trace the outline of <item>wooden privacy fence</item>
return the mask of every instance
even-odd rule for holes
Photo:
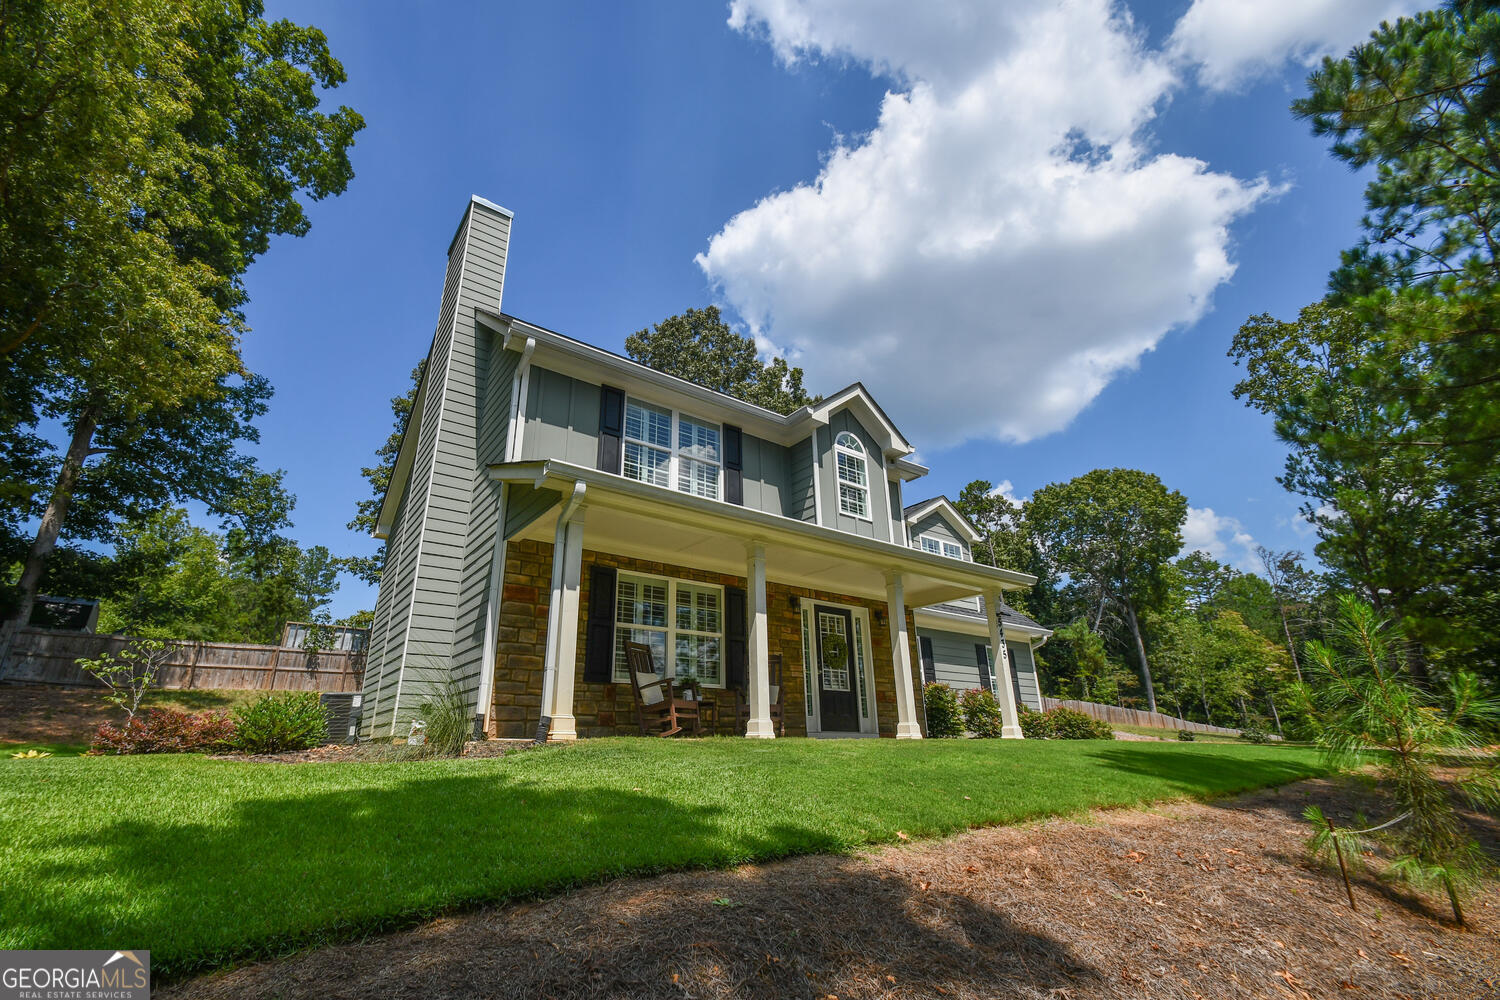
[[[1232,736],[1239,736],[1241,730],[1210,725],[1157,713],[1088,702],[1042,697],[1043,710],[1061,707],[1074,710],[1114,725],[1130,725],[1171,730],[1186,730],[1194,732]]]
[[[167,689],[221,689],[359,692],[365,660],[364,651],[326,650],[315,653],[298,648],[251,644],[167,641],[168,657],[154,686]],[[117,653],[135,641],[132,637],[26,628],[17,633],[8,661],[0,671],[0,680],[73,686],[95,686],[100,683],[77,666],[76,659],[95,658],[104,652]]]

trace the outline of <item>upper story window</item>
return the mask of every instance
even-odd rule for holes
[[[838,475],[839,509],[842,514],[869,520],[869,487],[864,446],[857,437],[848,431],[838,433],[835,442],[835,449]]]
[[[920,535],[913,545],[926,552],[945,556],[949,558],[964,559],[963,547],[957,543],[931,535]]]
[[[623,473],[626,477],[670,489],[675,479],[679,491],[712,499],[720,498],[721,429],[719,425],[628,397],[625,409]]]

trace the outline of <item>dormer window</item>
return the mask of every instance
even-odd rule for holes
[[[628,397],[625,408],[623,473],[626,477],[669,489],[675,483],[678,491],[711,499],[720,499],[721,425]]]
[[[838,434],[835,441],[835,447],[838,475],[839,505],[841,514],[869,520],[869,492],[866,453],[863,445],[857,437],[847,430]]]

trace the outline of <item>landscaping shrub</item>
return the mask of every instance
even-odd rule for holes
[[[288,692],[280,694],[267,694],[235,709],[233,748],[246,753],[275,753],[308,749],[322,743],[326,735],[327,720],[326,711],[317,694],[312,692]]]
[[[1022,705],[1020,710],[1019,721],[1023,736],[1027,739],[1047,739],[1052,737],[1052,721],[1047,714],[1037,712]]]
[[[456,757],[461,756],[466,742],[471,738],[473,727],[473,716],[468,701],[461,690],[450,681],[443,685],[436,696],[420,705],[419,712],[426,725],[425,731],[429,753],[434,756]]]
[[[999,704],[991,691],[980,689],[972,689],[964,692],[960,700],[960,704],[964,728],[976,738],[1000,738],[1002,728],[1002,718]]]
[[[1253,720],[1241,729],[1240,738],[1255,744],[1265,744],[1271,742],[1271,734],[1263,724],[1257,720]]]
[[[221,711],[196,714],[161,708],[151,708],[147,712],[137,714],[118,727],[109,723],[101,724],[95,733],[90,751],[97,754],[117,754],[180,753],[225,749],[234,738],[235,728],[227,713]]]
[[[1177,739],[1180,741],[1190,742],[1195,741],[1196,738],[1194,732],[1189,730],[1179,730],[1177,733]]]
[[[1112,728],[1108,723],[1067,708],[1057,707],[1045,713],[1050,718],[1051,738],[1072,740],[1091,739],[1111,740],[1115,738]]]
[[[956,738],[963,734],[963,726],[957,699],[953,691],[945,685],[934,682],[926,685],[924,690],[927,724],[927,734],[929,738]]]

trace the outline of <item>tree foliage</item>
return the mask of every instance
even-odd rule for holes
[[[270,387],[243,368],[239,352],[244,271],[275,235],[302,235],[309,226],[301,202],[341,192],[353,174],[347,152],[362,121],[352,110],[319,111],[318,89],[341,85],[345,76],[318,29],[264,20],[258,0],[61,0],[2,0],[0,9],[0,222],[0,350],[8,360],[0,380],[7,523],[40,522],[21,573],[16,614],[24,619],[58,539],[78,524],[77,537],[101,537],[168,500],[197,499],[223,514],[253,467],[234,452],[235,442],[254,438],[251,422],[263,409]],[[55,448],[41,429],[64,427],[68,440]]]
[[[415,403],[425,364],[425,358],[413,368],[407,393],[389,400],[395,424],[386,440],[375,452],[376,464],[362,469],[361,474],[371,486],[371,495],[357,502],[356,516],[346,525],[349,529],[367,536],[373,534],[384,499],[390,485],[390,480],[402,439]],[[371,556],[346,557],[342,563],[346,570],[367,583],[375,585],[380,581],[385,555],[385,543],[381,542],[377,551]]]
[[[802,369],[790,366],[781,356],[762,364],[754,339],[736,334],[722,318],[718,308],[711,305],[701,309],[689,309],[629,336],[625,344],[628,355],[638,362],[697,384],[781,413],[789,413],[803,405],[818,402],[804,391]]]
[[[1121,610],[1133,641],[1148,710],[1156,711],[1156,698],[1140,618],[1143,611],[1161,604],[1167,589],[1166,567],[1181,546],[1180,529],[1186,518],[1187,502],[1182,494],[1167,489],[1156,476],[1135,469],[1096,470],[1065,483],[1053,484],[1038,490],[1026,506],[1025,516],[1044,557],[1057,572],[1068,574],[1072,585],[1087,595],[1095,631],[1110,606]]]

